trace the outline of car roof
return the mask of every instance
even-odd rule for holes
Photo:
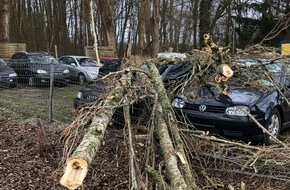
[[[72,57],[77,59],[84,58],[89,58],[94,59],[96,58],[86,56],[74,55],[66,55],[62,56],[59,58],[64,57]]]
[[[24,51],[21,51],[17,52],[13,55],[18,54],[33,55],[51,55],[48,53],[43,51],[29,52]]]

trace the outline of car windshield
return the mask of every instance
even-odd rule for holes
[[[266,64],[264,65],[266,69],[265,72],[267,72],[266,78],[259,80],[260,84],[267,86],[273,86],[272,80],[275,84],[277,84],[281,83],[282,71],[282,62],[280,61],[275,61],[275,62],[270,64]],[[269,78],[270,76],[270,80]]]
[[[283,68],[283,61],[281,60],[270,61],[265,59],[254,60],[250,59],[242,59],[235,62],[236,65],[234,77],[237,81],[234,81],[238,83],[244,82],[243,83],[247,81],[248,84],[257,85],[261,85],[267,87],[271,87],[275,85],[280,84],[282,80]]]
[[[80,58],[82,59],[78,59],[78,61],[80,64],[80,66],[85,67],[97,67],[97,61],[93,59],[89,58]]]
[[[53,56],[49,55],[30,55],[29,58],[31,62],[31,63],[46,64],[57,63],[57,61]]]

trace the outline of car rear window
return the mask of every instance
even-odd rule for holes
[[[89,58],[80,58],[82,59],[78,60],[81,66],[87,67],[86,66],[92,67],[93,66],[97,66],[97,61],[93,59]]]
[[[57,61],[53,56],[47,55],[31,55],[29,56],[28,56],[30,61],[32,62],[30,63],[46,64],[57,63]]]

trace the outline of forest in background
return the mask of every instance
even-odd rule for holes
[[[171,46],[175,52],[185,52],[198,47],[203,32],[211,32],[215,42],[223,47],[229,45],[236,48],[243,48],[248,45],[260,43],[278,47],[287,33],[289,22],[289,0],[137,0],[32,0],[0,0],[0,7],[0,42],[26,43],[27,51],[45,51],[53,53],[56,45],[60,55],[69,54],[84,54],[84,46],[94,45],[93,32],[92,26],[95,26],[99,46],[112,46],[116,51],[119,57],[132,54],[139,55],[154,55],[158,52],[166,50]],[[91,1],[93,14],[91,14]]]

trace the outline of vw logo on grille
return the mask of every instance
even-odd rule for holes
[[[203,104],[199,106],[199,110],[200,112],[204,112],[206,109],[206,105]]]

